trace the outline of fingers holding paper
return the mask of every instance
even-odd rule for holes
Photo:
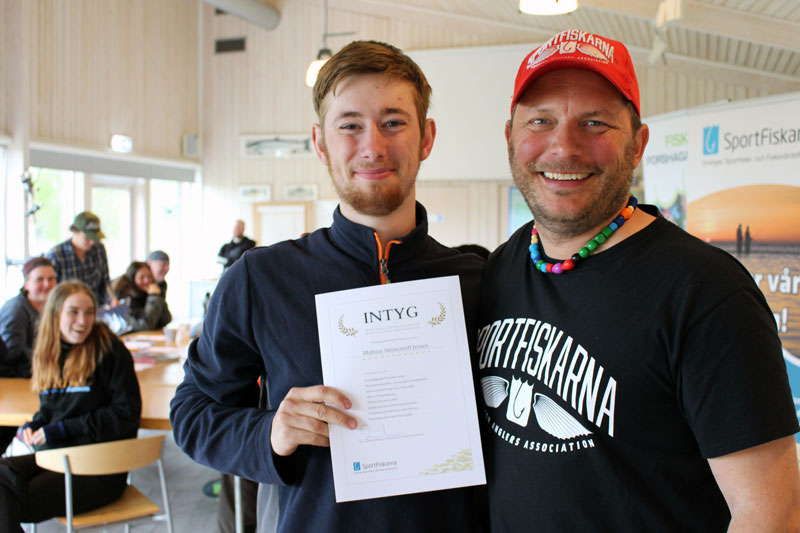
[[[288,456],[295,452],[299,445],[329,446],[329,424],[337,424],[354,430],[357,425],[356,419],[341,411],[351,408],[352,404],[349,398],[334,388],[320,385],[309,387],[297,387],[290,390],[279,406],[273,421],[270,439],[273,451],[279,456]]]

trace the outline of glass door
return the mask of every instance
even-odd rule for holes
[[[136,180],[127,178],[92,175],[90,210],[100,218],[102,231],[105,235],[103,242],[108,256],[109,272],[111,279],[121,276],[133,259],[134,238],[133,223],[133,191]]]

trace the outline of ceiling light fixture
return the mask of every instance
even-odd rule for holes
[[[578,6],[577,0],[519,0],[519,11],[525,14],[536,15],[546,15],[544,16],[566,14],[576,10]]]
[[[334,37],[354,35],[356,32],[348,32],[328,33],[328,1],[324,0],[324,32],[322,38],[322,46],[317,55],[317,59],[310,63],[306,75],[305,82],[308,87],[313,87],[316,81],[319,71],[327,60],[332,56],[332,52],[327,45],[327,37]]]

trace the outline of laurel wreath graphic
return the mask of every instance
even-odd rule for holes
[[[445,320],[446,316],[446,310],[444,306],[441,302],[437,302],[440,307],[441,313],[437,316],[432,318],[427,322],[433,326],[441,325],[441,323]]]
[[[347,336],[355,336],[359,331],[354,328],[349,328],[344,325],[343,320],[343,315],[341,315],[338,321],[338,327],[341,333]]]
[[[435,464],[426,470],[421,472],[422,475],[430,475],[443,474],[447,472],[455,472],[471,470],[474,468],[473,464],[472,449],[464,449],[454,454],[442,463]]]

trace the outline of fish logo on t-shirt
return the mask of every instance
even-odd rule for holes
[[[510,385],[507,380],[498,376],[488,376],[481,379],[481,386],[485,403],[489,407],[497,409],[508,397],[509,401],[506,412],[506,418],[510,421],[523,427],[527,427],[531,410],[537,423],[542,430],[557,438],[564,440],[592,434],[581,423],[549,397],[540,393],[533,393],[533,385],[514,376]]]

